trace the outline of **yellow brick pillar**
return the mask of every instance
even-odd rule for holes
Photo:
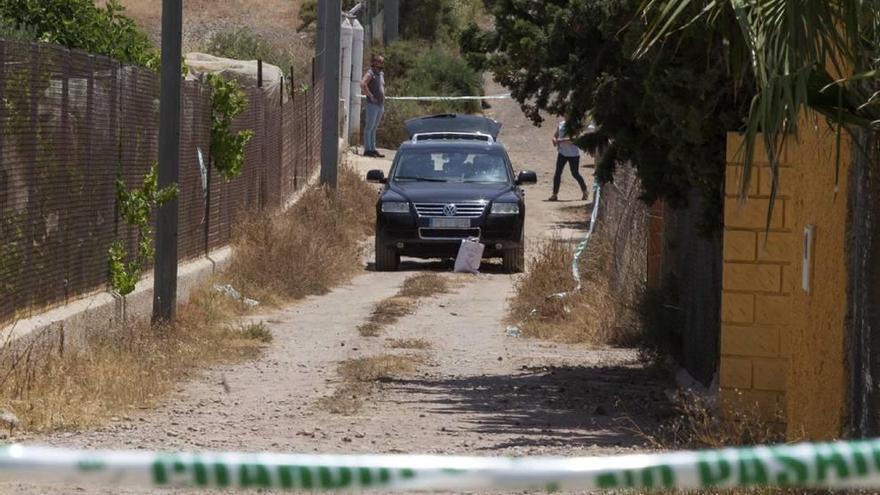
[[[735,134],[728,134],[725,215],[720,379],[723,405],[730,411],[756,406],[766,420],[782,419],[789,439],[825,439],[838,437],[843,431],[848,382],[845,350],[847,293],[846,237],[847,214],[847,179],[851,154],[846,139],[841,154],[840,181],[835,187],[836,136],[825,128],[819,128],[805,119],[797,138],[790,137],[781,157],[779,190],[767,230],[767,216],[772,180],[768,159],[757,150],[752,178],[745,203],[738,196],[743,167],[738,155],[742,138]],[[802,286],[804,263],[804,229],[811,224],[816,232],[808,290]]]
[[[720,380],[722,400],[728,410],[756,410],[767,421],[784,422],[788,356],[783,340],[790,324],[788,308],[791,303],[791,288],[784,283],[785,274],[794,262],[790,246],[793,235],[787,210],[791,196],[784,194],[778,196],[769,220],[769,238],[767,234],[769,198],[769,187],[762,184],[765,175],[754,168],[746,201],[740,201],[739,194],[743,168],[737,161],[737,153],[741,140],[736,134],[728,137],[725,212]],[[757,166],[766,166],[766,159],[756,155]]]

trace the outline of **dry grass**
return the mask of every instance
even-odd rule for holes
[[[183,3],[183,52],[204,51],[213,37],[219,33],[228,32],[242,28],[263,40],[296,61],[295,69],[301,80],[306,80],[310,71],[311,58],[313,54],[313,33],[296,33],[295,28],[300,24],[299,16],[302,0],[188,0]],[[149,35],[155,45],[159,47],[161,36],[161,0],[120,0],[128,15]],[[98,5],[106,4],[106,0],[95,0]],[[286,74],[288,67],[281,67]]]
[[[415,372],[418,360],[414,357],[389,354],[351,359],[340,363],[338,370],[341,377],[347,382],[366,382],[389,381],[400,376]]]
[[[440,275],[428,273],[411,276],[406,279],[395,296],[383,300],[376,304],[368,323],[381,327],[395,323],[401,318],[412,313],[418,304],[418,299],[426,298],[435,295],[449,292],[450,288],[449,279]]]
[[[335,414],[352,415],[359,411],[365,402],[369,401],[378,383],[392,380],[415,372],[420,360],[414,357],[388,354],[352,359],[339,363],[338,372],[344,382],[332,395],[323,398],[318,401],[318,407]]]
[[[378,302],[371,315],[369,322],[381,326],[393,324],[403,317],[412,313],[418,303],[414,298],[395,296]]]
[[[389,347],[395,349],[404,349],[425,350],[431,348],[431,343],[424,339],[395,339],[389,342]]]
[[[179,320],[172,326],[152,328],[145,322],[133,322],[126,329],[101,337],[92,337],[76,351],[65,349],[63,335],[56,332],[47,333],[27,344],[5,346],[0,354],[0,409],[7,409],[19,417],[22,430],[35,431],[82,428],[100,424],[113,415],[123,415],[126,411],[152,406],[179,382],[203,366],[255,357],[265,342],[266,331],[258,335],[247,328],[238,329],[228,326],[228,320],[240,314],[238,304],[206,287],[195,292],[187,304],[179,308]]]
[[[722,414],[717,398],[686,392],[679,392],[676,403],[679,415],[653,432],[638,431],[654,448],[667,451],[685,450],[716,449],[731,447],[780,444],[786,441],[781,427],[781,417],[768,417],[759,410],[757,404],[740,403],[733,413]],[[732,489],[705,489],[698,491],[702,495],[764,495],[773,494],[796,495],[814,495],[827,494],[827,491],[789,488],[757,487],[749,489],[740,488]],[[656,493],[650,492],[634,491],[639,494]]]
[[[352,415],[358,412],[362,407],[366,399],[368,399],[372,391],[372,385],[365,383],[347,383],[334,391],[332,395],[319,399],[318,403],[318,407],[334,414]]]
[[[435,295],[449,292],[449,283],[447,278],[440,275],[429,273],[412,276],[406,279],[403,284],[397,295],[401,297],[420,298],[430,297]]]
[[[660,426],[657,431],[644,436],[658,448],[669,449],[691,449],[720,448],[736,446],[764,445],[784,442],[785,438],[781,427],[782,417],[768,417],[760,411],[757,404],[750,404],[740,400],[736,406],[722,413],[717,398],[686,392],[679,392],[676,402],[678,413],[672,420]]]
[[[375,192],[350,168],[341,168],[339,174],[339,187],[335,192],[324,188],[314,188],[306,192],[294,206],[284,212],[247,218],[236,229],[233,240],[234,251],[226,276],[228,282],[249,297],[271,304],[278,304],[310,295],[326,293],[330,288],[347,280],[362,268],[360,241],[371,233],[374,221],[374,208]]]
[[[258,322],[253,322],[241,325],[236,331],[248,339],[262,342],[267,344],[272,342],[274,338],[269,328],[262,321]]]
[[[317,403],[320,408],[332,413],[349,415],[357,412],[372,392],[374,383],[391,380],[399,376],[415,372],[419,361],[416,357],[387,354],[376,356],[353,359],[340,363],[338,371],[344,382],[332,395],[323,398]],[[436,274],[419,274],[407,278],[395,296],[383,300],[376,304],[368,322],[358,326],[358,333],[363,337],[377,337],[381,335],[384,326],[392,324],[415,310],[419,299],[450,291],[449,279]],[[430,348],[430,343],[421,339],[398,339],[390,341],[389,346],[395,349],[425,350]]]
[[[362,337],[377,337],[381,335],[382,330],[382,326],[378,324],[374,323],[366,323],[359,326],[357,330]]]
[[[123,330],[91,337],[76,346],[76,352],[57,330],[28,341],[0,347],[0,410],[9,410],[19,418],[22,429],[32,431],[81,428],[100,424],[111,416],[124,414],[128,410],[150,407],[160,400],[178,383],[205,366],[255,357],[273,336],[262,322],[235,325],[231,323],[248,311],[244,305],[214,290],[212,280],[191,294],[189,302],[179,308],[177,321],[173,325],[152,329],[147,322],[133,322]],[[321,189],[307,191],[300,202],[286,212],[253,219],[237,229],[230,270],[219,282],[230,283],[247,296],[266,302],[277,302],[326,291],[331,285],[343,281],[362,266],[357,243],[370,232],[373,191],[352,171],[343,168],[340,172],[340,188],[334,193]]]
[[[514,295],[509,302],[509,324],[520,325],[525,336],[569,343],[602,344],[630,344],[637,333],[637,327],[621,316],[630,310],[610,296],[608,272],[613,253],[608,245],[598,236],[594,236],[588,249],[581,258],[580,267],[583,286],[579,292],[570,293],[563,297],[553,296],[574,289],[575,283],[571,274],[571,264],[576,243],[558,239],[549,240],[540,245],[526,275],[516,283]]]

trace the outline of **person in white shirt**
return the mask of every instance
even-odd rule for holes
[[[563,171],[567,162],[570,168],[571,174],[578,183],[582,191],[582,200],[586,201],[590,198],[585,181],[579,172],[580,150],[573,143],[571,138],[568,134],[564,120],[558,124],[552,140],[553,144],[557,147],[558,153],[555,173],[553,183],[553,192],[548,201],[557,201]]]

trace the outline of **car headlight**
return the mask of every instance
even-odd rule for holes
[[[384,213],[410,213],[409,202],[384,202],[381,206],[381,211]]]
[[[491,213],[495,214],[516,215],[520,213],[520,209],[518,204],[514,203],[494,203],[492,206]]]

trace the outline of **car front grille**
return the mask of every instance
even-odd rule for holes
[[[443,217],[478,218],[482,216],[486,208],[487,204],[482,202],[466,202],[452,203],[415,203],[415,207],[417,212],[420,217]],[[455,208],[455,215],[446,215],[446,207],[453,204]]]
[[[469,238],[473,237],[480,238],[481,234],[481,230],[478,228],[464,229],[446,229],[424,228],[419,228],[419,235],[421,239],[444,240],[456,240]]]

